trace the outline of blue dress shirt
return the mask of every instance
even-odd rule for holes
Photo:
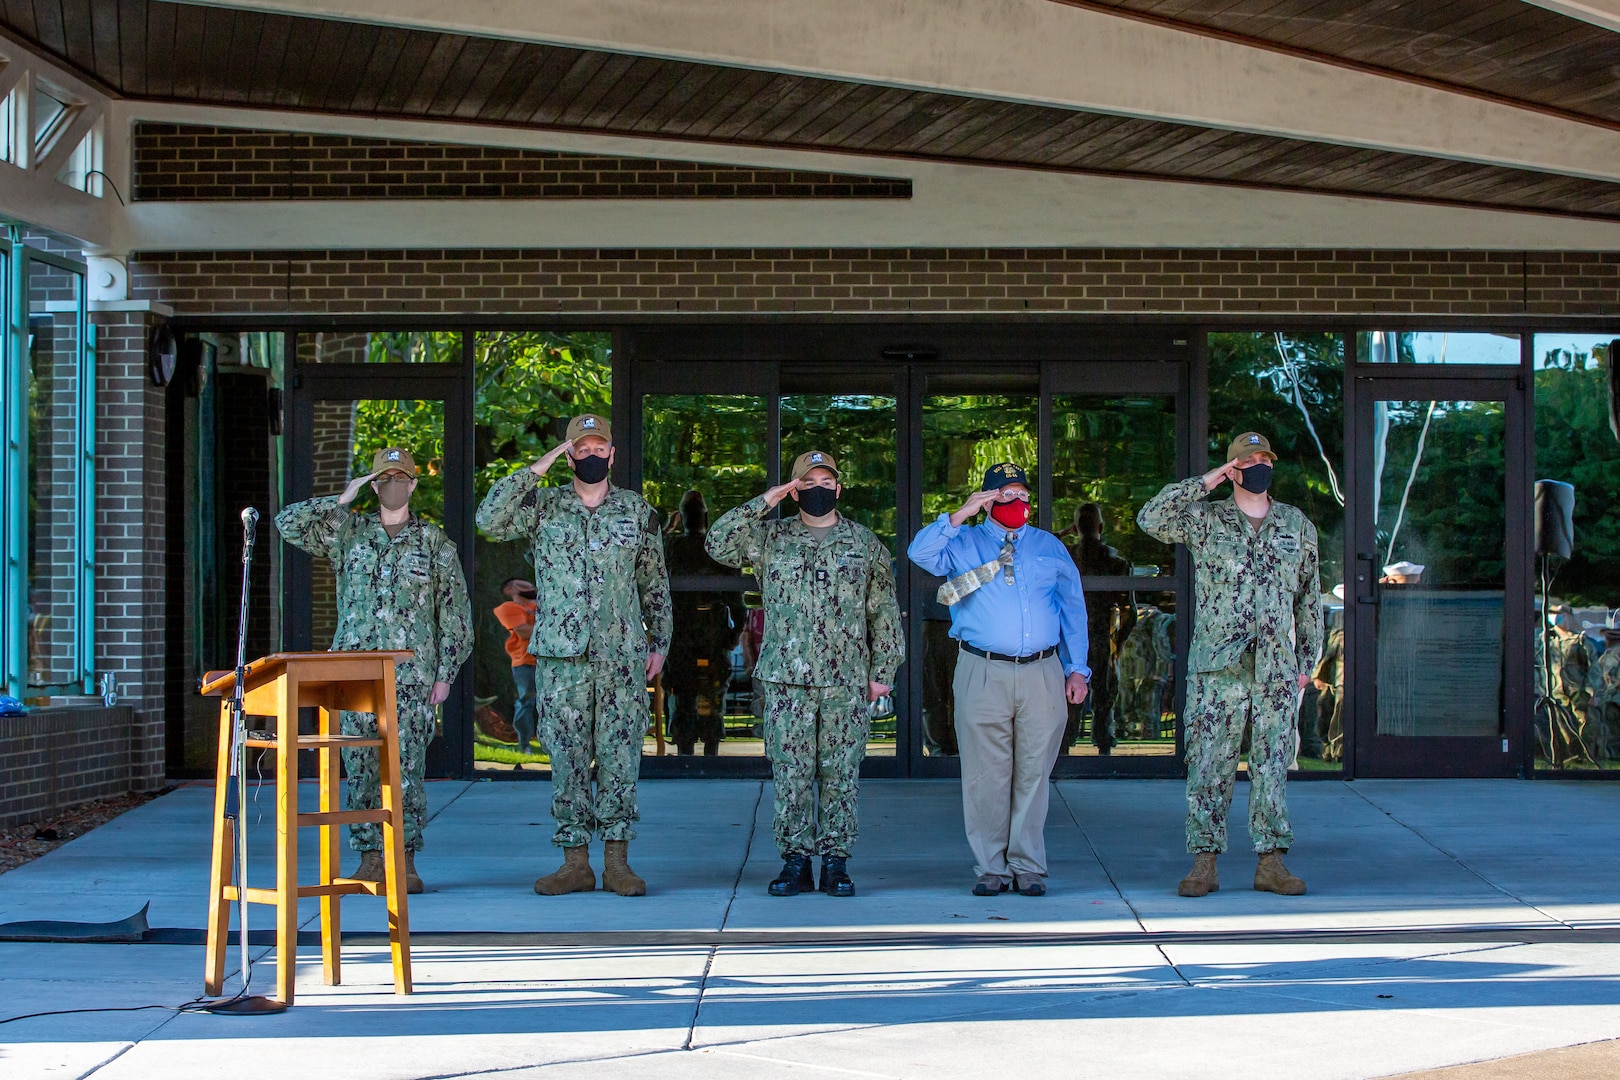
[[[1001,573],[951,607],[952,637],[982,650],[1022,657],[1057,645],[1066,676],[1078,672],[1090,679],[1088,628],[1085,600],[1079,573],[1066,547],[1052,533],[1027,525],[1011,533],[1015,538],[1013,565],[1015,581],[1009,585]],[[977,526],[953,526],[947,513],[918,532],[907,549],[911,561],[931,574],[950,579],[998,558],[1008,530],[988,519]]]

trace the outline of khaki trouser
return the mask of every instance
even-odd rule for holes
[[[975,873],[1008,879],[1016,873],[1047,875],[1044,834],[1049,798],[1049,776],[1060,749],[1067,715],[1062,664],[1056,655],[1025,665],[991,660],[961,651],[953,683],[956,725],[961,764],[965,831],[976,860]]]

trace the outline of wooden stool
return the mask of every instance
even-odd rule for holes
[[[320,896],[323,973],[326,985],[340,984],[341,896],[361,893],[386,896],[395,993],[410,994],[411,986],[395,666],[413,655],[410,651],[277,653],[255,661],[245,669],[244,703],[246,714],[275,717],[274,732],[248,735],[246,746],[275,750],[277,874],[274,888],[247,888],[247,901],[276,907],[277,998],[290,1006],[294,999],[299,897]],[[225,816],[231,749],[231,702],[235,687],[234,670],[206,674],[201,693],[222,698],[206,963],[206,992],[222,995],[230,911],[239,894],[232,875],[236,825]],[[366,882],[339,877],[340,827],[358,822],[379,822],[384,836],[385,883]],[[381,810],[339,810],[340,749],[376,747],[380,756]],[[300,749],[316,749],[319,759],[319,811],[298,813],[298,755]],[[298,885],[298,827],[320,828],[320,871],[318,884]],[[345,710],[376,714],[378,738],[341,735],[338,714]],[[318,708],[319,726],[315,735],[298,735],[299,707]]]

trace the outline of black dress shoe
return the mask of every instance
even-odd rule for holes
[[[768,894],[774,896],[792,896],[815,888],[810,856],[803,854],[785,855],[782,871],[769,885]]]
[[[855,887],[846,870],[847,858],[843,856],[825,855],[822,860],[819,891],[831,896],[850,897],[855,895]]]

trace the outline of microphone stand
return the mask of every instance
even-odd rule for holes
[[[239,914],[239,960],[243,986],[235,996],[220,999],[203,1006],[202,1011],[223,1015],[267,1015],[287,1011],[286,1003],[275,999],[251,994],[252,963],[249,945],[247,883],[248,843],[243,811],[246,801],[246,729],[244,695],[246,672],[246,639],[248,620],[250,572],[259,514],[254,507],[246,507],[241,514],[243,531],[242,576],[234,691],[231,704],[232,726],[230,771],[227,782],[225,817],[234,823],[235,848],[234,855]]]

